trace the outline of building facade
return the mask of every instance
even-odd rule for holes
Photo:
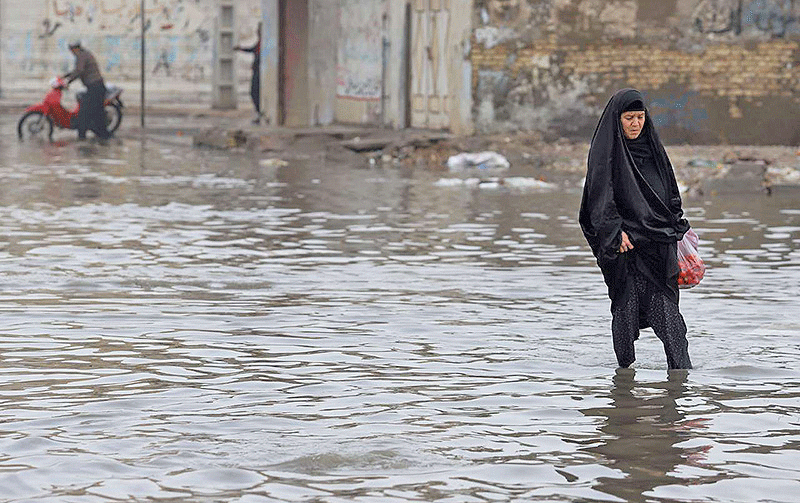
[[[473,0],[262,0],[265,30],[263,67],[265,110],[277,123],[295,126],[311,124],[348,123],[369,124],[397,128],[413,127],[451,130],[460,133],[470,132],[472,108],[470,48]]]
[[[475,127],[482,131],[541,129],[589,137],[605,102],[616,89],[630,86],[643,90],[662,137],[671,142],[741,144],[800,144],[800,1],[785,0],[476,0],[474,42],[471,54]]]
[[[705,143],[800,144],[800,1],[781,0],[235,0],[235,40],[246,45],[255,41],[257,21],[262,21],[261,105],[271,124],[293,126],[339,123],[444,129],[458,133],[544,130],[560,136],[590,136],[603,105],[616,88],[631,86],[642,90],[665,141]],[[73,61],[66,44],[79,37],[101,58],[106,79],[130,87],[129,100],[137,94],[140,75],[141,0],[0,0],[0,91],[6,95],[42,88],[51,76],[68,71]],[[218,0],[145,0],[147,94],[154,101],[176,101],[190,93],[192,101],[211,104],[215,59],[218,54]],[[239,54],[234,61],[239,107],[249,107],[250,55]]]

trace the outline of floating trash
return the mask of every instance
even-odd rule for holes
[[[510,167],[509,161],[502,155],[498,153],[490,151],[485,151],[474,153],[463,153],[452,156],[448,158],[447,162],[448,170],[455,171],[471,168],[484,169],[506,169]]]
[[[506,188],[522,190],[551,190],[557,187],[555,184],[529,177],[495,177],[479,178],[473,177],[471,178],[442,178],[433,184],[438,187],[465,187],[487,189],[495,189]]]
[[[259,165],[267,167],[283,167],[288,166],[288,162],[278,158],[269,158],[267,159],[263,159],[259,161]]]

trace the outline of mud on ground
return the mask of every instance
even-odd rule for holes
[[[792,146],[667,145],[666,148],[680,185],[690,194],[702,196],[714,191],[761,192],[770,193],[775,186],[800,186],[800,149]],[[447,170],[446,162],[449,156],[464,152],[493,151],[503,155],[510,161],[509,176],[526,176],[545,181],[570,181],[579,183],[585,175],[589,143],[563,139],[547,142],[540,134],[530,134],[473,136],[443,140],[421,148],[414,149],[410,156],[417,165],[423,165],[430,169]]]
[[[546,182],[580,184],[585,174],[589,142],[564,138],[553,140],[539,132],[459,137],[442,132],[422,130],[394,130],[340,126],[293,130],[289,129],[268,131],[213,128],[194,136],[193,145],[203,147],[255,151],[269,160],[313,159],[344,164],[397,165],[448,172],[447,159],[459,153],[490,151],[503,155],[510,163],[510,168],[503,173],[509,177],[527,177]],[[795,146],[666,145],[679,183],[688,195],[703,196],[719,193],[771,193],[779,188],[800,192],[800,150]],[[472,171],[469,176],[481,176],[480,171]]]

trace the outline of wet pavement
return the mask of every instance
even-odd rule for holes
[[[173,131],[168,137],[125,135],[110,144],[78,143],[66,132],[53,144],[16,141],[13,116],[0,122],[1,313],[0,349],[0,500],[5,501],[312,501],[317,502],[366,501],[656,501],[793,502],[800,491],[800,322],[795,314],[800,306],[800,199],[793,193],[686,196],[685,206],[709,269],[701,285],[681,294],[695,370],[667,373],[661,345],[648,329],[638,343],[635,370],[617,372],[609,334],[610,316],[602,278],[576,224],[581,177],[540,179],[516,172],[512,183],[395,163],[343,162],[321,152],[266,163],[262,153],[194,149]]]

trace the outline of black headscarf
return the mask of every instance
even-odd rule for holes
[[[677,242],[690,227],[683,217],[680,194],[671,164],[644,105],[644,98],[638,90],[622,89],[614,94],[606,105],[593,136],[588,158],[588,167],[579,216],[581,228],[604,275],[612,302],[612,309],[630,293],[628,274],[631,267],[663,289],[670,299],[678,302],[677,276],[679,271],[676,249]],[[645,125],[633,148],[651,156],[663,187],[655,190],[636,165],[630,144],[623,134],[620,118],[622,112],[632,108],[645,111]],[[618,254],[623,229],[634,244],[634,250]]]

